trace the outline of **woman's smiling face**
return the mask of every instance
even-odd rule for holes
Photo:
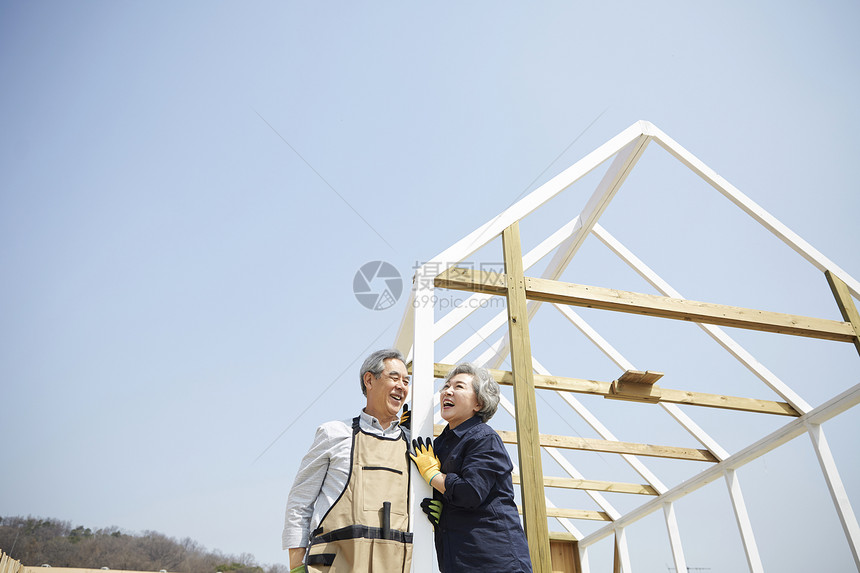
[[[447,421],[450,428],[455,428],[460,424],[475,415],[481,408],[474,389],[471,374],[461,373],[454,376],[446,382],[440,391],[441,417]]]

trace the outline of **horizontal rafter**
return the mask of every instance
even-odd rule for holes
[[[709,450],[681,447],[656,445],[617,441],[544,434],[540,434],[540,447],[568,449],[606,453],[627,454],[694,461],[715,462],[719,461]],[[517,437],[515,431],[496,430],[504,443],[517,444]],[[434,429],[434,436],[439,436],[446,426],[435,424]]]
[[[660,402],[683,404],[789,416],[800,416],[798,412],[787,403],[782,402],[679,390],[661,388]],[[611,383],[584,379],[571,378],[534,374],[535,388],[605,396],[611,396]],[[513,377],[510,371],[494,369],[488,369],[490,373],[499,384],[512,385]],[[455,365],[436,363],[434,367],[434,377],[444,378]]]
[[[560,508],[547,507],[547,517],[560,518],[565,518],[600,521],[612,521],[608,514],[604,512],[589,510],[566,509]],[[518,505],[517,507],[518,513],[522,514],[522,507]]]
[[[540,434],[540,445],[544,447],[551,447],[607,453],[628,454],[695,461],[714,462],[720,461],[711,452],[702,449],[656,445],[587,438],[544,434]],[[497,430],[504,443],[517,444],[516,432]]]
[[[855,342],[856,335],[851,324],[845,322],[764,311],[696,301],[619,290],[530,277],[524,277],[527,300],[531,300],[680,320],[845,342]],[[450,289],[504,295],[506,291],[506,276],[502,274],[452,267],[435,278],[435,286]]]
[[[550,477],[544,476],[544,486],[547,487],[596,491],[645,495],[658,495],[658,492],[651,486],[647,484],[642,484],[593,480],[567,478],[559,477]],[[518,474],[512,474],[513,484],[519,484],[519,479]]]

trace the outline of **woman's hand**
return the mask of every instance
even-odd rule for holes
[[[433,450],[431,438],[426,438],[426,445],[420,437],[412,442],[415,453],[410,452],[409,454],[425,481],[430,485],[434,477],[441,474],[441,465]]]
[[[435,529],[438,526],[443,507],[443,502],[440,500],[429,498],[425,498],[420,505],[422,509]]]

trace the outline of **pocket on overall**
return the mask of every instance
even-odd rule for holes
[[[375,539],[372,544],[371,565],[371,571],[378,572],[401,572],[410,570],[412,549],[412,544],[394,540]]]
[[[342,540],[314,545],[312,545],[307,558],[307,568],[309,573],[357,573],[361,571],[369,571],[371,545],[368,540],[358,538]]]
[[[407,493],[403,486],[403,471],[383,466],[362,466],[363,476],[361,481],[363,511],[381,511],[384,502],[391,502],[391,514],[405,516],[407,512],[406,497]]]
[[[411,569],[412,543],[396,540],[361,538],[353,538],[315,545],[311,546],[307,561],[308,573],[400,573],[407,572]]]

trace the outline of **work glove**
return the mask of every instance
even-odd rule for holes
[[[402,428],[409,429],[411,428],[411,412],[409,408],[408,404],[404,404],[402,413],[400,417],[400,425]]]
[[[429,485],[432,479],[441,472],[440,462],[433,452],[432,442],[431,438],[426,438],[426,445],[420,437],[412,441],[413,448],[415,453],[410,452],[409,454],[422,476]]]
[[[428,517],[429,520],[435,529],[438,526],[442,510],[443,504],[441,500],[429,498],[424,498],[420,505],[422,509]]]
[[[302,564],[290,570],[290,573],[307,573],[307,569],[305,565],[303,564]]]

